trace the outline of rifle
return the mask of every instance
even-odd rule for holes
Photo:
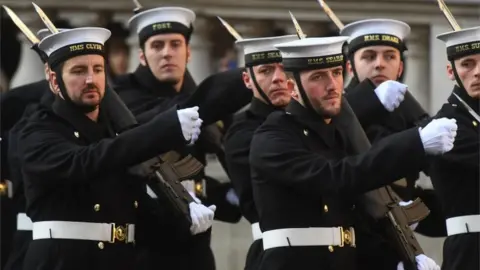
[[[429,214],[429,210],[421,200],[417,199],[408,206],[400,206],[398,202],[402,201],[389,185],[381,188],[368,192],[362,196],[360,205],[377,221],[386,221],[387,227],[387,234],[394,243],[395,247],[400,254],[406,270],[413,270],[417,269],[415,256],[423,254],[422,249],[409,225],[416,223],[424,219]],[[371,147],[370,143],[353,111],[346,100],[343,100],[341,113],[336,118],[338,124],[342,128],[349,134],[350,142],[355,153],[356,154],[367,151]]]

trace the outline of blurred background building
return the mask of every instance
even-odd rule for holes
[[[235,47],[234,40],[215,17],[220,16],[231,24],[245,37],[256,37],[289,34],[295,33],[288,12],[294,13],[307,36],[320,36],[337,35],[338,31],[315,0],[165,0],[160,2],[149,0],[139,0],[142,5],[147,8],[162,6],[182,6],[194,10],[197,16],[194,33],[191,40],[192,58],[187,66],[197,83],[209,75],[215,72],[243,65],[243,55]],[[436,35],[450,31],[450,27],[438,7],[436,0],[327,0],[328,4],[344,24],[361,19],[374,18],[388,18],[406,21],[412,28],[411,36],[407,40],[408,51],[406,72],[404,80],[412,93],[423,106],[432,114],[438,110],[449,95],[453,85],[446,77],[446,66],[447,62],[444,44],[436,39]],[[63,27],[100,26],[108,28],[113,32],[107,48],[113,76],[134,70],[138,64],[138,41],[126,28],[128,19],[133,15],[134,3],[130,0],[83,0],[71,1],[49,0],[36,1],[59,28]],[[10,86],[14,87],[36,81],[43,77],[43,66],[37,55],[31,51],[29,42],[18,32],[7,39],[9,33],[8,22],[2,20],[1,59],[2,72],[0,80],[3,84],[11,77]],[[250,226],[243,220],[238,224],[215,223],[213,233],[213,245],[219,270],[236,270],[243,269],[247,249],[251,241]],[[461,26],[465,28],[480,25],[480,0],[445,0]],[[43,23],[35,13],[30,0],[0,0],[0,4],[9,6],[35,32],[43,27]],[[419,237],[428,255],[440,262],[443,238]],[[213,161],[208,166],[212,176],[229,181],[220,166]],[[429,187],[430,183],[427,177],[422,176],[421,185]],[[18,41],[22,48],[16,52],[8,46],[14,46]],[[20,59],[16,70],[16,58]]]

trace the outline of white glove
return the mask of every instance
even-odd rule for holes
[[[190,228],[190,232],[194,235],[207,231],[212,225],[214,217],[214,213],[217,207],[214,205],[207,207],[202,204],[194,203],[196,202],[191,202],[189,205],[191,220],[192,218],[192,224]]]
[[[442,154],[449,151],[453,148],[453,144],[456,136],[458,127],[455,119],[440,118],[432,120],[429,124],[422,129],[422,128],[419,129],[422,142],[426,153],[434,155]]]
[[[239,206],[239,199],[234,190],[232,189],[234,188],[230,188],[226,195],[226,200],[231,204],[235,206]]]
[[[183,135],[186,141],[193,143],[197,140],[200,134],[200,128],[203,121],[199,118],[198,107],[196,106],[191,108],[183,109],[177,111],[178,118],[181,126]]]
[[[424,255],[425,254],[421,254],[417,256],[416,257],[417,269],[420,270],[440,270],[440,266],[434,261],[430,258]],[[397,270],[404,270],[404,267],[403,262],[400,262],[397,266]]]
[[[407,206],[411,204],[412,203],[414,202],[411,199],[410,201],[404,202],[403,201],[399,202],[399,205],[402,206]],[[415,223],[411,225],[409,225],[410,228],[413,232],[419,224],[419,222],[418,222],[416,223]]]
[[[374,91],[380,101],[387,111],[392,112],[397,108],[404,99],[404,96],[407,90],[408,86],[399,82],[391,80],[389,80],[380,84]]]

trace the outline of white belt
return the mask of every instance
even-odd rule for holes
[[[292,228],[272,230],[263,232],[263,246],[264,250],[277,247],[302,246],[338,246],[342,247],[345,245],[355,246],[355,235],[353,227],[345,231],[342,227],[312,227],[310,228]]]
[[[103,241],[112,243],[115,242],[123,242],[132,243],[134,242],[135,228],[135,224],[129,224],[126,226],[116,226],[115,223],[99,223],[81,222],[59,221],[42,221],[33,223],[33,240],[42,239],[63,239],[82,240]]]
[[[446,220],[446,224],[448,236],[466,233],[476,233],[480,232],[480,215],[468,215],[464,216],[461,216],[450,218]]]
[[[17,230],[26,231],[31,231],[33,226],[32,223],[31,219],[24,213],[18,213],[17,216]]]
[[[253,238],[255,240],[262,239],[262,233],[260,229],[259,223],[257,222],[258,223],[253,223],[251,226]]]

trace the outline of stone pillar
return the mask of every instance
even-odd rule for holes
[[[430,100],[429,59],[428,51],[429,45],[428,35],[429,33],[429,27],[419,26],[412,26],[412,30],[411,34],[407,40],[407,44],[408,50],[406,54],[406,62],[407,60],[405,75],[405,82],[409,87],[410,92],[428,112],[430,105],[429,98]]]
[[[45,78],[44,66],[37,53],[30,49],[31,44],[23,34],[19,34],[21,35],[20,39],[22,43],[22,49],[21,54],[20,63],[16,72],[14,75],[10,84],[10,88],[12,88],[23,85],[31,83]]]
[[[430,104],[429,108],[431,114],[435,114],[441,107],[445,103],[453,88],[454,84],[447,76],[446,65],[447,67],[448,62],[446,54],[446,48],[445,43],[437,39],[436,36],[452,30],[446,22],[441,24],[434,24],[430,25],[430,60],[429,64],[430,68],[430,84],[431,88],[429,98]]]
[[[214,70],[211,54],[211,48],[212,44],[208,38],[209,28],[210,30],[211,21],[206,18],[200,17],[196,19],[194,26],[194,30],[190,42],[191,53],[190,60],[187,67],[191,74],[193,78],[198,84],[204,79],[212,74]]]

